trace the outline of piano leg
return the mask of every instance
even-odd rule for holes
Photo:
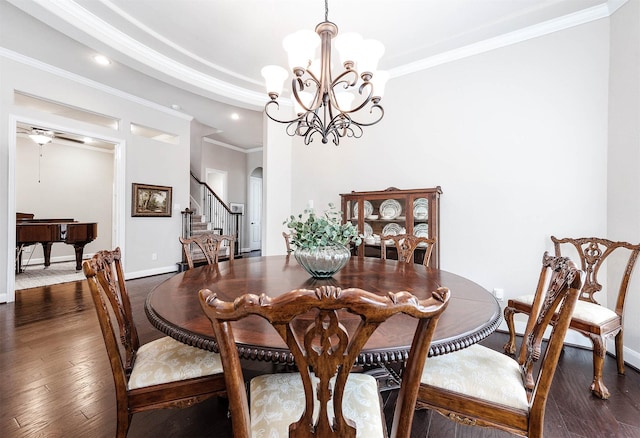
[[[18,245],[20,246],[16,246],[16,260],[15,273],[17,274],[23,272],[22,265],[22,259],[23,245]]]
[[[82,270],[83,249],[86,244],[86,242],[82,242],[84,243],[75,243],[73,244],[74,246],[76,258],[76,270]]]
[[[50,266],[50,262],[51,252],[52,242],[39,242],[41,243],[43,247],[44,259],[44,267],[46,268]]]

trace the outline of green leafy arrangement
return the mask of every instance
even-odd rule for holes
[[[362,236],[358,235],[357,227],[350,222],[342,223],[342,213],[336,209],[334,203],[329,203],[329,209],[324,211],[323,215],[317,215],[313,209],[305,209],[303,213],[297,216],[291,215],[288,219],[283,222],[291,231],[291,243],[295,248],[302,249],[311,249],[338,244],[339,245],[347,245],[352,242],[358,246],[362,241]]]

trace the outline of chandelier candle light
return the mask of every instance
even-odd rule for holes
[[[292,82],[292,93],[297,116],[290,120],[278,120],[272,113],[280,108],[278,98],[282,92],[284,82],[288,76],[288,71],[279,66],[272,65],[262,68],[262,74],[265,79],[270,100],[265,104],[265,113],[271,120],[288,125],[286,131],[289,136],[302,136],[306,145],[313,141],[314,134],[320,134],[323,143],[328,143],[329,139],[337,146],[341,137],[361,137],[363,132],[362,127],[374,125],[382,119],[385,110],[379,105],[389,73],[377,70],[377,64],[384,51],[384,47],[380,42],[373,40],[363,40],[359,34],[348,33],[338,36],[338,27],[333,23],[328,21],[328,0],[325,0],[325,21],[318,24],[314,33],[308,29],[284,37],[283,45],[288,54],[289,65],[294,75]],[[331,68],[331,41],[334,37],[344,70],[333,79]],[[320,45],[321,55],[319,60],[314,60],[315,50]],[[364,119],[354,120],[356,114]],[[356,67],[361,71],[359,75]]]

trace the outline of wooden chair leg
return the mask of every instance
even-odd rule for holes
[[[602,379],[605,353],[605,343],[602,337],[593,335],[589,337],[591,338],[593,345],[593,380],[590,388],[594,395],[602,399],[609,399],[610,394]]]
[[[511,307],[506,307],[504,310],[504,319],[507,324],[509,332],[509,338],[508,342],[503,346],[505,353],[513,355],[516,349],[515,344],[515,340],[516,336],[514,324],[514,309]]]
[[[623,342],[623,328],[615,335],[615,344],[616,358],[618,373],[624,375],[625,373],[625,368],[623,351],[624,347]]]
[[[132,414],[129,413],[126,407],[123,409],[118,406],[117,413],[117,425],[116,438],[126,438],[130,425],[132,417]]]

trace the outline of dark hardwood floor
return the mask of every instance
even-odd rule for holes
[[[114,437],[116,424],[115,397],[111,373],[91,297],[85,281],[18,291],[15,303],[0,304],[0,380],[0,437]],[[614,358],[607,357],[605,365],[605,381],[611,392],[611,399],[604,401],[593,397],[587,389],[591,374],[591,351],[567,346],[562,356],[547,406],[545,422],[545,438],[606,437],[628,438],[640,436],[640,373],[628,367],[626,376],[617,376]],[[232,437],[225,400],[214,398],[187,409],[154,411],[134,415],[129,437]],[[416,412],[413,437],[509,437],[513,435],[493,430],[459,425],[427,410]],[[146,319],[143,308],[145,296],[152,287],[170,276],[170,274],[127,281],[141,340],[147,342],[161,336]],[[490,347],[500,350],[507,337],[502,333],[495,333],[483,342]],[[393,404],[393,393],[386,397],[389,413]],[[250,364],[257,373],[264,364]]]

